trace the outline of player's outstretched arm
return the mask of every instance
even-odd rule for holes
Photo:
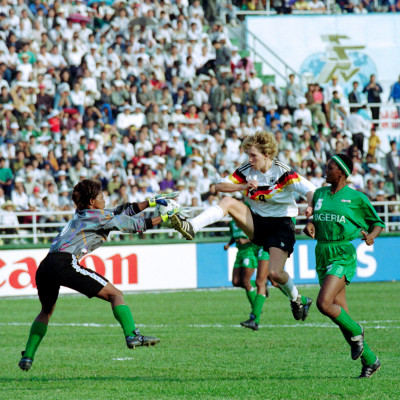
[[[231,193],[239,191],[243,191],[249,189],[257,189],[258,183],[256,180],[250,180],[250,181],[243,184],[238,184],[221,182],[216,185],[216,190],[219,192],[227,193]]]

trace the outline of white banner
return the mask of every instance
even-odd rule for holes
[[[352,90],[352,82],[357,79],[363,88],[368,82],[371,74],[376,74],[377,80],[383,87],[385,92],[382,101],[387,101],[390,86],[398,80],[400,60],[400,26],[398,14],[369,14],[365,15],[298,16],[246,17],[247,28],[269,47],[287,64],[303,77],[303,82],[317,82],[325,86],[331,79],[333,75],[337,75],[341,84],[345,87],[346,94]],[[258,43],[253,41],[250,36],[246,39],[253,48],[280,71],[285,74],[284,68]],[[277,86],[286,86],[285,82],[277,76]],[[265,66],[264,73],[276,74]]]
[[[196,244],[177,245],[131,246],[113,246],[100,248],[85,257],[80,261],[81,265],[94,270],[107,278],[121,290],[147,290],[197,288],[197,275]],[[3,250],[0,257],[0,296],[36,295],[35,277],[36,271],[41,261],[48,253],[48,249],[36,250]],[[71,289],[61,288],[60,293],[72,293]]]

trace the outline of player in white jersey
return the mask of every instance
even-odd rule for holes
[[[240,167],[233,173],[219,182],[216,187],[218,191],[227,193],[242,192],[249,207],[231,197],[224,197],[218,204],[208,208],[203,213],[188,222],[179,216],[171,217],[171,225],[188,240],[193,240],[195,233],[206,226],[217,222],[229,214],[252,242],[263,247],[270,254],[269,269],[269,278],[276,282],[291,301],[292,310],[295,319],[304,321],[307,316],[312,300],[299,294],[298,290],[284,268],[285,262],[293,251],[295,240],[294,224],[291,218],[298,215],[298,208],[294,199],[293,192],[298,192],[306,197],[308,204],[305,213],[306,217],[311,216],[313,211],[312,202],[313,195],[316,188],[312,183],[275,158],[278,151],[277,144],[272,133],[261,131],[246,138],[242,144],[249,157],[249,162]],[[251,318],[247,323],[252,324]]]

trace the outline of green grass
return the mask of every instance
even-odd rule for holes
[[[17,366],[20,351],[24,348],[30,324],[39,309],[38,299],[0,299],[1,326],[0,345],[0,396],[1,400],[38,399],[62,400],[67,399],[97,400],[106,399],[283,399],[287,400],[354,399],[399,399],[400,357],[399,353],[400,331],[399,282],[353,284],[349,287],[348,294],[350,313],[356,321],[363,321],[369,346],[380,356],[382,369],[369,380],[354,379],[360,372],[360,361],[352,361],[348,347],[339,330],[313,306],[306,323],[297,322],[292,317],[287,299],[277,290],[273,288],[264,308],[260,330],[255,332],[238,327],[239,322],[247,319],[249,308],[244,292],[240,290],[199,291],[148,293],[126,295],[126,301],[134,311],[135,319],[144,334],[156,335],[162,339],[157,347],[128,350],[125,346],[122,331],[113,318],[108,304],[97,299],[89,300],[80,296],[64,296],[59,299],[48,333],[37,353],[32,369],[25,374]],[[302,293],[315,299],[318,289],[315,285],[300,288]],[[94,323],[102,326],[78,326],[85,323]]]

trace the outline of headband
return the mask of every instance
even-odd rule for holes
[[[338,155],[333,155],[331,159],[335,161],[338,165],[340,169],[342,169],[346,176],[347,177],[351,175],[351,172],[349,168],[345,163]]]

